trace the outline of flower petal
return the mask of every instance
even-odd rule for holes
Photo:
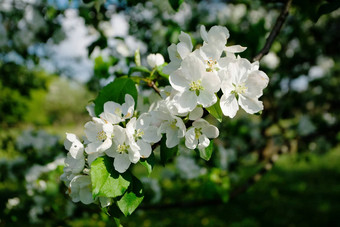
[[[254,99],[240,95],[239,94],[239,98],[238,102],[239,104],[247,113],[252,114],[256,113],[262,110],[263,110],[263,103],[260,101],[254,98]]]
[[[185,91],[185,92],[178,94],[174,97],[175,103],[177,107],[179,112],[182,113],[191,111],[196,107],[197,103],[197,97],[195,93],[191,91]]]
[[[185,139],[185,144],[187,148],[191,149],[195,149],[197,145],[198,141],[195,136],[195,128],[193,128],[195,127],[191,128],[186,132]]]
[[[211,92],[207,90],[202,90],[199,95],[197,101],[198,99],[198,104],[201,104],[204,108],[208,107],[212,105],[217,102],[217,98],[215,94],[216,93]]]
[[[119,154],[115,157],[114,162],[113,164],[115,169],[116,170],[120,173],[124,173],[129,167],[131,163],[129,158],[128,154]]]
[[[228,117],[233,118],[236,114],[239,108],[235,95],[231,94],[225,94],[221,96],[220,105],[222,111],[225,116],[230,116]]]
[[[181,69],[179,69],[172,73],[169,77],[169,81],[172,87],[176,90],[180,92],[184,92],[189,86],[190,82],[187,78],[183,76],[183,73]]]
[[[151,146],[150,144],[145,142],[141,140],[139,140],[138,139],[137,144],[140,148],[140,151],[139,152],[141,157],[144,158],[148,158],[150,156],[151,152],[152,151]]]

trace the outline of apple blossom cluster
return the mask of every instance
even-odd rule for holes
[[[193,46],[189,35],[183,32],[179,36],[180,43],[169,46],[168,50],[171,62],[163,68],[163,73],[168,74],[170,85],[160,89],[161,100],[151,104],[148,112],[139,114],[135,109],[135,100],[129,93],[125,94],[125,102],[120,104],[112,101],[104,102],[103,112],[96,117],[93,108],[88,111],[93,119],[85,124],[85,137],[82,142],[76,135],[67,133],[64,145],[69,152],[65,161],[64,174],[60,177],[68,187],[68,193],[74,202],[80,201],[87,204],[97,201],[104,207],[112,204],[112,199],[105,197],[93,197],[91,189],[91,164],[97,157],[106,156],[111,158],[114,169],[121,174],[126,172],[132,164],[136,164],[142,159],[146,159],[152,154],[154,146],[159,144],[163,136],[166,148],[174,148],[182,142],[188,148],[203,151],[211,144],[210,139],[218,138],[219,132],[218,128],[204,119],[204,109],[217,104],[224,115],[233,118],[236,114],[240,106],[248,113],[253,114],[263,110],[263,103],[257,99],[262,96],[262,91],[267,85],[269,80],[266,74],[259,70],[258,62],[250,63],[247,59],[234,55],[247,49],[238,45],[232,46],[226,46],[229,33],[226,27],[214,26],[207,32],[203,25],[201,31],[201,36],[204,42],[200,48],[193,50]],[[157,54],[148,55],[147,61],[151,68],[155,68],[164,63],[163,55]],[[221,94],[219,98],[217,93],[221,90]]]
[[[172,44],[168,49],[171,62],[165,67],[163,72],[169,74],[169,81],[174,91],[173,102],[177,108],[179,113],[187,113],[193,111],[197,106],[201,106],[205,108],[213,105],[218,101],[216,93],[220,90],[224,93],[219,102],[222,111],[224,115],[232,118],[236,115],[240,105],[247,113],[253,114],[263,110],[263,103],[257,99],[262,95],[262,90],[268,85],[269,79],[265,73],[259,70],[259,62],[250,63],[247,59],[235,55],[236,53],[243,52],[246,48],[239,45],[226,46],[229,35],[227,28],[219,26],[214,26],[207,32],[203,24],[200,31],[204,43],[200,48],[193,50],[193,46],[189,35],[183,32],[179,36],[179,41],[178,45]]]

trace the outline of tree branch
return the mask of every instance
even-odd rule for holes
[[[275,39],[278,35],[282,27],[282,26],[286,19],[289,13],[290,5],[291,7],[292,0],[287,0],[279,16],[276,21],[274,26],[268,37],[264,46],[260,52],[253,58],[253,61],[258,61],[262,59],[269,51]]]

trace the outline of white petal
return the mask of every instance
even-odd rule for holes
[[[196,107],[197,103],[197,98],[196,94],[192,91],[186,91],[182,93],[175,96],[174,98],[177,102],[176,104],[178,107],[179,112],[187,112],[191,111]]]
[[[97,152],[102,152],[110,148],[112,144],[112,142],[111,138],[107,138],[97,149]]]
[[[140,155],[140,150],[137,152],[133,149],[129,149],[128,155],[130,160],[132,163],[136,163],[140,160],[141,154]],[[138,148],[140,149],[140,147]]]
[[[100,141],[95,141],[97,142],[93,142],[87,145],[86,149],[85,147],[85,152],[88,154],[92,154],[98,152],[98,148],[102,145],[102,142]]]
[[[141,157],[144,158],[148,158],[150,156],[151,152],[152,151],[151,146],[150,144],[145,142],[141,140],[139,140],[138,139],[137,144],[140,148],[140,151],[139,152]]]
[[[92,195],[92,193],[89,187],[83,187],[85,188],[81,188],[79,192],[79,197],[81,202],[87,205],[92,203],[93,202],[94,202]]]
[[[183,59],[188,55],[189,55],[193,47],[191,39],[191,37],[187,34],[183,32],[181,32],[181,33],[178,38],[179,38],[180,42],[177,46],[177,50],[182,59]]]
[[[124,173],[129,167],[131,163],[128,155],[126,154],[119,154],[115,157],[114,162],[113,164],[115,169],[116,170],[120,173]]]
[[[205,108],[210,106],[217,102],[217,98],[215,94],[216,93],[211,92],[207,90],[202,90],[204,91],[200,91],[200,93],[197,99],[198,103],[202,105]]]
[[[229,71],[224,70],[220,70],[219,73],[221,80],[221,89],[224,94],[229,94],[236,88],[233,85],[233,77],[227,72]]]
[[[204,73],[206,73],[206,69],[204,64],[195,54],[191,54],[184,59],[181,64],[182,76],[186,78],[191,82],[192,81],[196,81],[202,79]]]
[[[190,120],[194,120],[193,121],[198,119],[202,117],[203,115],[203,109],[204,108],[200,107],[197,106],[194,110],[190,112],[189,117]]]
[[[220,79],[216,73],[212,72],[205,72],[202,78],[202,85],[206,91],[207,90],[213,92],[218,92],[220,89],[221,83]]]
[[[207,137],[206,135],[202,134],[199,138],[199,140],[198,149],[202,149],[208,147],[210,143],[210,141]]]
[[[116,157],[118,155],[117,151],[117,147],[114,143],[110,148],[105,151],[105,154],[110,157]]]
[[[200,34],[204,42],[208,43],[208,34],[204,25],[201,25],[200,30]]]
[[[243,47],[239,45],[231,45],[233,46],[229,46],[225,48],[226,51],[232,53],[239,53],[244,51],[248,48],[247,47]]]
[[[161,134],[158,133],[158,128],[154,126],[152,126],[148,127],[145,131],[144,129],[144,135],[143,133],[142,139],[146,142],[151,143],[155,143],[161,140]]]
[[[191,149],[195,149],[197,145],[198,141],[195,136],[195,128],[191,128],[186,132],[185,139],[185,144],[187,148]]]
[[[240,95],[239,94],[239,99],[238,101],[240,105],[247,113],[252,114],[256,113],[262,110],[263,110],[263,103],[260,101],[256,99],[254,99]]]
[[[179,131],[170,128],[167,130],[166,137],[166,146],[169,148],[175,147],[179,142],[178,134],[177,132]]]
[[[189,88],[190,81],[186,78],[183,75],[183,73],[181,69],[179,69],[172,73],[169,78],[169,81],[172,87],[176,90],[180,92],[183,92]]]
[[[124,118],[127,119],[131,118],[133,115],[135,102],[133,98],[130,94],[126,94],[125,97],[125,102],[122,106],[122,110],[124,115]]]
[[[209,125],[207,126],[202,128],[202,133],[208,137],[209,138],[217,138],[219,134],[219,132],[218,128],[213,125]]]
[[[230,116],[228,117],[233,118],[236,114],[239,108],[235,95],[231,94],[225,94],[221,96],[220,105],[222,111],[225,116]]]
[[[249,75],[245,84],[245,85],[247,88],[247,93],[246,95],[251,98],[259,98],[261,95],[262,97],[262,90],[266,87],[267,87],[269,80],[268,76],[263,72],[258,70],[249,74]]]

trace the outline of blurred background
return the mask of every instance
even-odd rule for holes
[[[199,32],[200,24],[209,28],[214,25],[226,26],[231,33],[227,45],[239,44],[249,48],[240,55],[250,60],[261,50],[286,1],[233,0],[186,1],[83,0],[0,0],[0,226],[113,226],[113,220],[96,205],[74,204],[65,193],[67,189],[59,179],[63,168],[63,160],[66,155],[63,145],[66,131],[82,137],[84,123],[90,120],[85,108],[96,96],[100,89],[115,78],[127,74],[129,67],[134,66],[134,51],[140,49],[142,64],[146,66],[147,53],[161,53],[168,62],[167,47],[172,43],[177,43],[180,30],[189,33],[195,46],[202,43]],[[307,0],[292,1],[290,12],[279,35],[275,40],[269,52],[260,62],[260,69],[268,74],[270,82],[262,98],[265,108],[262,114],[251,116],[242,111],[234,119],[224,118],[222,123],[212,121],[220,127],[220,134],[210,161],[201,160],[195,152],[182,148],[179,155],[164,167],[158,165],[150,176],[140,164],[134,167],[135,174],[143,181],[146,193],[143,203],[131,216],[122,219],[123,226],[339,226],[340,200],[340,62],[340,16],[339,1]],[[141,88],[145,95],[150,94],[146,88]]]

